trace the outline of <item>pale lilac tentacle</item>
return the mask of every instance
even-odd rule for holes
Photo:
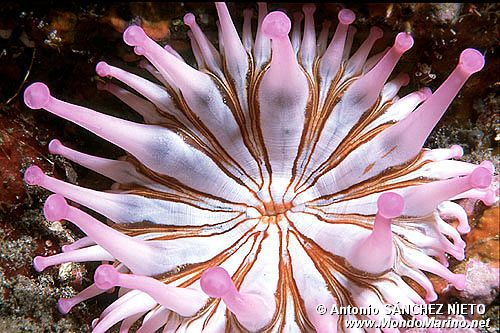
[[[376,27],[371,27],[369,35],[366,39],[348,61],[346,68],[345,76],[349,77],[357,74],[360,72],[367,61],[367,58],[375,42],[383,36],[383,32],[380,28]]]
[[[314,23],[314,13],[316,9],[315,5],[311,4],[305,4],[302,9],[304,13],[305,20],[304,21],[304,32],[300,49],[300,54],[301,64],[310,75],[312,75],[312,67],[316,54],[316,33]]]
[[[351,250],[348,260],[353,266],[361,270],[372,273],[380,273],[392,267],[395,253],[392,242],[391,220],[401,215],[404,209],[405,201],[401,196],[395,193],[388,192],[381,195],[377,202],[378,210],[376,215],[372,232],[365,238],[357,241]]]
[[[318,38],[317,43],[317,53],[320,58],[323,55],[326,50],[328,40],[328,36],[330,28],[332,24],[330,20],[325,20],[322,24],[322,29]]]
[[[304,123],[308,92],[308,85],[307,80],[298,63],[288,36],[291,26],[289,18],[283,12],[272,12],[266,16],[262,25],[263,33],[271,38],[273,52],[270,66],[261,81],[259,98],[260,104],[260,124],[268,157],[271,164],[271,185],[272,196],[276,198],[282,197],[286,190],[287,184],[279,179],[290,179],[294,160],[297,154],[301,138],[301,129]],[[282,84],[282,77],[288,77],[287,85]]]
[[[295,54],[298,54],[300,47],[302,38],[301,36],[302,32],[301,25],[304,18],[304,14],[300,12],[295,12],[293,16],[293,24],[291,40],[292,46],[294,50]]]
[[[60,248],[63,252],[67,252],[90,246],[95,245],[95,241],[94,243],[89,237],[83,237],[70,244],[64,245]]]
[[[142,324],[137,331],[137,333],[154,333],[163,326],[164,326],[167,321],[168,313],[169,315],[169,310],[163,307],[159,308],[151,311],[145,318]]]
[[[114,257],[111,255],[101,247],[97,245],[88,247],[45,257],[40,256],[36,256],[33,261],[33,266],[37,272],[41,272],[48,267],[70,262],[80,262],[103,261],[113,261]]]
[[[255,63],[257,68],[259,69],[269,60],[271,53],[271,42],[269,38],[265,36],[262,30],[262,23],[268,12],[267,8],[267,4],[262,2],[258,2],[258,22],[255,42],[254,51]]]
[[[136,315],[136,314],[145,312],[151,310],[157,304],[151,297],[144,293],[139,293],[132,298],[129,302],[125,302],[108,313],[104,316],[101,316],[93,328],[92,333],[104,333],[108,331],[113,325],[123,320]]]
[[[218,52],[205,35],[201,30],[196,21],[195,16],[191,13],[189,13],[184,16],[184,24],[190,27],[191,31],[196,42],[198,46],[207,68],[221,77],[222,77],[221,67],[221,61],[220,56]]]
[[[339,22],[334,35],[328,47],[325,51],[321,59],[319,71],[321,77],[322,91],[330,86],[330,82],[336,75],[340,67],[349,25],[355,20],[355,13],[347,9],[342,9],[338,15]]]
[[[62,298],[58,300],[58,309],[61,314],[66,314],[70,312],[72,308],[78,304],[101,294],[106,291],[101,289],[94,284],[92,284],[77,294],[77,295],[70,298]]]
[[[343,62],[347,60],[349,57],[354,39],[354,37],[357,31],[356,27],[352,26],[349,26],[347,35],[345,43],[343,52],[342,59]]]
[[[263,327],[271,320],[272,314],[266,301],[258,295],[239,293],[226,270],[220,267],[212,267],[204,272],[200,281],[201,286],[204,292],[211,297],[221,298],[231,312],[237,317],[239,322],[245,327],[252,331],[258,330]]]
[[[459,223],[457,229],[461,234],[470,232],[470,226],[468,222],[467,214],[463,207],[462,207],[456,203],[449,201],[445,201],[438,205],[438,210],[442,217],[452,217],[457,219]]]
[[[98,287],[105,290],[118,286],[142,291],[152,297],[156,302],[169,309],[183,316],[193,316],[207,302],[207,297],[200,291],[187,288],[180,288],[167,285],[151,277],[132,274],[125,274],[119,273],[112,265],[101,265],[96,271],[94,277],[95,282]]]
[[[245,49],[247,53],[251,53],[252,51],[254,40],[253,42],[252,29],[251,20],[253,16],[253,10],[251,9],[245,9],[243,15],[244,17],[242,37],[242,42]]]
[[[166,270],[162,262],[157,260],[158,256],[166,255],[160,248],[156,248],[143,241],[129,237],[95,219],[89,215],[73,207],[69,206],[61,195],[55,194],[50,196],[45,203],[44,212],[48,220],[52,221],[65,219],[70,221],[76,225],[99,245],[114,257],[122,262],[134,272],[146,274],[152,274],[162,272]],[[76,251],[66,253],[69,254]]]
[[[188,35],[190,42],[191,48],[193,55],[194,55],[198,70],[206,70],[206,66],[199,46],[192,32],[193,31],[188,31],[187,35]]]

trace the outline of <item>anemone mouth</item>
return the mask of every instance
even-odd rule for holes
[[[406,73],[390,76],[402,54],[413,46],[413,38],[407,33],[396,34],[393,46],[379,54],[369,55],[383,31],[375,27],[356,51],[351,53],[355,30],[350,24],[356,19],[352,10],[339,11],[337,29],[328,43],[330,25],[327,21],[316,39],[313,5],[304,5],[303,14],[295,15],[293,22],[282,12],[267,13],[266,4],[259,4],[259,25],[254,39],[250,12],[245,12],[241,40],[225,5],[218,2],[220,48],[216,48],[201,31],[193,14],[184,15],[198,69],[189,66],[172,47],[160,47],[137,25],[124,30],[124,42],[145,58],[141,66],[157,80],[151,81],[100,61],[95,68],[98,75],[123,82],[130,90],[109,82],[100,86],[137,111],[145,119],[142,124],[115,118],[53,98],[45,85],[37,82],[25,90],[25,103],[31,108],[43,108],[75,123],[126,150],[129,155],[118,160],[92,156],[68,148],[57,140],[50,141],[49,150],[114,180],[113,191],[101,192],[69,184],[46,175],[37,167],[27,168],[25,182],[56,192],[46,201],[45,214],[49,220],[66,219],[81,228],[88,236],[64,248],[63,254],[33,260],[36,270],[68,261],[114,261],[114,265],[102,265],[96,272],[94,284],[72,299],[59,301],[60,312],[67,313],[74,305],[117,285],[124,294],[93,323],[94,332],[104,332],[123,318],[125,327],[145,314],[141,329],[153,331],[162,327],[191,331],[313,331],[334,332],[346,324],[336,316],[317,316],[317,304],[355,305],[395,303],[420,304],[438,297],[424,271],[439,275],[459,289],[465,288],[465,277],[446,269],[446,254],[462,261],[465,245],[457,231],[440,217],[452,215],[460,220],[459,231],[470,230],[465,211],[450,200],[458,198],[477,198],[488,204],[497,199],[491,187],[494,167],[486,161],[479,166],[452,160],[463,156],[462,147],[422,150],[426,138],[470,74],[482,67],[485,61],[479,52],[471,49],[463,51],[457,68],[435,93],[425,88],[400,98],[397,93],[410,80]],[[66,198],[92,210],[114,223],[110,226],[66,202]],[[408,278],[421,287],[417,293],[402,277]]]
[[[263,204],[265,210],[263,212],[263,216],[272,217],[276,217],[277,215],[284,214],[288,211],[293,208],[293,204],[290,202],[282,203],[278,203],[271,202],[267,203]]]

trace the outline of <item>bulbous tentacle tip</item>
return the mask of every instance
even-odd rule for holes
[[[491,161],[487,160],[480,162],[480,166],[487,169],[493,174],[495,172],[495,168],[493,163]]]
[[[450,147],[450,151],[451,149],[453,155],[452,158],[458,159],[462,157],[463,157],[464,152],[462,147],[459,145],[453,145]]]
[[[464,244],[460,244],[457,246],[461,246],[463,247],[460,251],[460,253],[457,253],[453,256],[459,261],[463,261],[465,258],[465,242],[462,243]]]
[[[410,82],[410,76],[406,73],[400,73],[398,76],[399,81],[400,79],[401,85],[402,86],[407,86]]]
[[[72,250],[71,246],[67,245],[63,245],[61,248],[61,250],[63,253],[68,252],[70,252]]]
[[[301,22],[304,18],[304,14],[301,12],[294,12],[293,14],[293,18],[295,22]]]
[[[56,221],[61,220],[67,217],[69,206],[66,201],[66,200],[62,195],[58,194],[53,194],[48,197],[44,205],[44,216],[50,221]]]
[[[192,13],[188,13],[184,15],[183,20],[184,24],[191,27],[191,25],[195,24],[196,23],[196,19],[194,14]]]
[[[140,46],[136,46],[135,48],[134,46],[134,53],[140,56],[144,55],[146,51],[145,50],[144,48]]]
[[[414,42],[414,41],[413,37],[409,34],[405,32],[401,32],[396,36],[394,45],[397,50],[402,53],[407,51],[408,50],[413,46]]]
[[[98,90],[103,91],[105,91],[109,89],[109,84],[110,83],[106,82],[97,81],[97,82],[96,86]]]
[[[68,313],[69,313],[73,306],[72,301],[71,303],[70,299],[62,298],[58,300],[58,302],[57,307],[59,312],[64,315],[65,315]]]
[[[51,140],[48,146],[48,149],[51,154],[59,154],[61,153],[61,149],[63,146],[61,142],[57,139],[52,139],[54,140]]]
[[[484,56],[477,50],[472,48],[468,48],[463,51],[462,52],[459,59],[459,66],[466,74],[470,75],[481,70],[484,66],[485,62]]]
[[[452,281],[450,281],[457,290],[464,290],[466,286],[466,275],[462,274],[455,274],[455,275]]]
[[[491,171],[486,168],[480,166],[480,167],[476,168],[470,175],[470,176],[469,180],[472,187],[478,189],[484,189],[490,186],[493,177]]]
[[[347,25],[353,23],[356,18],[356,17],[355,13],[351,10],[347,9],[342,9],[338,14],[338,18],[340,23]]]
[[[247,8],[243,10],[243,14],[245,18],[246,17],[251,18],[253,15],[253,9],[249,8]]]
[[[424,87],[419,90],[418,91],[419,94],[422,100],[426,100],[428,98],[432,95],[432,90],[428,87]]]
[[[111,265],[100,265],[96,270],[94,276],[94,280],[95,284],[99,289],[103,290],[107,290],[117,285],[119,276],[120,273],[116,270],[116,268]]]
[[[383,30],[380,28],[376,26],[374,26],[370,28],[370,33],[375,39],[379,39],[383,37]]]
[[[133,26],[129,26],[124,32],[123,35],[123,39],[126,44],[130,46],[138,46],[142,45],[147,38],[146,34],[142,28],[136,25],[131,25]]]
[[[226,270],[222,267],[216,266],[205,270],[200,279],[200,284],[203,291],[210,297],[219,298],[223,296],[228,293],[233,285],[231,278]]]
[[[316,6],[313,4],[304,4],[302,8],[302,9],[305,14],[308,14],[313,15],[316,10]]]
[[[33,260],[33,266],[34,268],[37,272],[41,272],[47,267],[45,263],[45,258],[41,256],[36,256]]]
[[[497,195],[495,192],[495,191],[489,189],[486,192],[481,199],[481,200],[485,205],[489,206],[493,205],[496,201],[497,199]]]
[[[45,107],[49,102],[51,97],[49,88],[44,83],[40,82],[36,82],[27,87],[24,93],[24,101],[27,106],[32,109],[40,109]]]
[[[430,303],[436,301],[438,299],[438,295],[433,291],[428,291],[425,297],[425,301],[428,303]]]
[[[38,185],[42,182],[44,175],[43,171],[37,166],[36,165],[32,165],[27,169],[26,170],[24,174],[24,181],[29,185]]]
[[[468,224],[466,225],[458,225],[457,227],[457,231],[461,234],[465,234],[470,232],[471,230],[470,226]]]
[[[262,30],[265,36],[271,38],[271,39],[276,38],[280,38],[287,37],[291,29],[291,22],[287,15],[280,11],[275,11],[268,14],[264,19],[262,23]]]
[[[404,210],[405,204],[404,200],[402,196],[396,193],[391,192],[387,192],[380,195],[377,202],[378,213],[384,217],[388,219],[396,218],[402,214]]]
[[[111,73],[111,69],[109,65],[106,62],[102,61],[97,64],[95,69],[97,74],[101,77],[105,77],[110,75]]]

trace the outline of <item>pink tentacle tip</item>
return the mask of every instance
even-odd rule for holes
[[[450,281],[457,290],[464,290],[466,286],[467,281],[466,279],[466,275],[462,274],[455,274],[455,275],[452,281]]]
[[[394,45],[395,49],[401,53],[405,52],[410,49],[413,45],[414,41],[413,37],[409,34],[404,32],[400,32],[396,37]]]
[[[48,221],[56,221],[64,219],[67,217],[69,206],[63,196],[59,194],[53,194],[49,196],[44,205],[44,214]]]
[[[111,68],[106,62],[102,61],[96,65],[96,73],[101,77],[105,77],[111,75]]]
[[[418,92],[422,100],[426,100],[428,98],[432,95],[432,90],[428,87],[424,87],[417,91]]]
[[[425,297],[425,301],[428,303],[430,303],[436,301],[438,299],[438,295],[433,291],[428,291]]]
[[[458,224],[457,229],[460,234],[465,234],[470,232],[471,231],[471,227],[467,224],[468,225],[459,225]]]
[[[44,83],[40,82],[36,82],[27,87],[24,93],[24,101],[27,106],[32,109],[40,109],[45,107],[49,104],[51,96],[49,88]]]
[[[245,8],[247,9],[244,9],[243,13],[244,17],[249,18],[247,19],[251,19],[253,16],[253,9],[249,8]]]
[[[167,44],[165,44],[163,48],[165,49],[163,50],[169,51],[167,52],[174,53],[175,51],[175,50],[171,45]]]
[[[463,156],[464,152],[462,147],[459,145],[452,145],[450,148],[451,151],[453,155],[452,158],[459,159]]]
[[[377,201],[378,214],[388,219],[396,218],[402,214],[404,210],[405,204],[403,197],[400,195],[392,192],[388,192],[380,195]]]
[[[196,19],[194,14],[192,13],[188,13],[184,15],[183,20],[184,24],[190,27],[194,24],[196,24]]]
[[[48,146],[48,149],[51,154],[59,154],[61,153],[61,149],[63,146],[61,142],[57,139],[52,139],[54,140],[51,140]]]
[[[134,53],[140,56],[144,55],[146,52],[146,51],[143,47],[139,46],[135,46],[137,47],[134,47]]]
[[[66,298],[62,298],[58,300],[58,302],[57,307],[59,312],[64,315],[68,313],[69,313],[73,306],[73,304],[71,301],[71,299]]]
[[[370,28],[370,35],[372,35],[374,39],[379,39],[383,37],[383,30],[381,28],[374,26]]]
[[[487,160],[480,162],[480,166],[487,169],[493,174],[495,172],[495,168],[493,163],[491,161]]]
[[[287,15],[280,11],[275,11],[268,14],[264,19],[262,23],[262,30],[265,36],[271,38],[282,38],[287,36],[290,31],[291,27],[291,22]]]
[[[407,86],[410,82],[410,76],[406,73],[402,73],[398,75],[401,83],[401,86]]]
[[[486,168],[482,167],[477,167],[470,175],[469,180],[472,187],[478,189],[484,189],[490,186],[493,177],[491,171]]]
[[[341,9],[338,15],[339,22],[345,25],[347,25],[353,23],[356,18],[356,17],[355,13],[351,10],[347,9]]]
[[[227,294],[231,290],[234,285],[227,271],[221,267],[217,266],[205,270],[200,279],[200,284],[203,291],[210,297],[219,298]]]
[[[313,15],[316,10],[316,6],[313,4],[304,4],[302,8],[302,9],[305,14],[308,14]]]
[[[61,250],[63,253],[72,251],[73,250],[71,246],[70,245],[70,244],[66,245],[63,245],[61,248]]]
[[[300,23],[304,18],[304,14],[301,12],[294,12],[293,17],[294,22],[298,22]]]
[[[103,290],[107,290],[117,285],[120,273],[116,269],[116,268],[111,265],[101,265],[96,269],[94,276],[94,280],[95,284],[99,289]]]
[[[45,262],[45,258],[41,256],[36,256],[33,260],[33,265],[34,269],[38,272],[42,272],[47,266]]]
[[[24,178],[25,182],[29,185],[40,185],[42,182],[45,175],[41,169],[37,166],[36,165],[32,165],[27,169],[26,170],[24,174]]]
[[[492,206],[496,201],[497,199],[497,195],[494,190],[488,189],[484,194],[480,200],[486,205],[488,206]]]
[[[102,91],[106,91],[109,90],[110,85],[108,84],[110,83],[106,82],[97,81],[97,82],[96,86],[98,90]]]
[[[133,26],[129,26],[124,32],[123,35],[123,39],[126,44],[130,46],[138,46],[142,45],[147,38],[146,34],[142,28],[136,25],[131,25]]]
[[[469,48],[462,51],[459,60],[459,67],[467,74],[472,74],[479,71],[484,67],[485,61],[484,56],[476,49]]]

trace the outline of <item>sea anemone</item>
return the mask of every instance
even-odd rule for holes
[[[157,83],[100,61],[96,66],[97,75],[124,82],[133,92],[108,82],[100,85],[138,112],[145,123],[137,123],[105,115],[55,98],[44,83],[33,83],[24,91],[24,101],[31,109],[44,109],[81,126],[129,152],[126,157],[115,160],[88,155],[66,147],[59,140],[50,141],[49,150],[115,181],[110,191],[102,192],[73,185],[44,174],[36,165],[26,169],[25,180],[55,193],[46,200],[44,211],[47,220],[70,220],[88,236],[62,248],[64,253],[33,259],[36,271],[67,262],[108,261],[96,270],[94,283],[74,297],[59,300],[59,311],[67,314],[74,305],[119,286],[119,297],[92,324],[94,332],[104,332],[120,321],[124,332],[142,318],[138,332],[154,332],[164,326],[164,332],[303,331],[333,332],[344,329],[348,320],[359,318],[402,320],[401,314],[387,315],[384,311],[370,315],[322,315],[318,305],[383,308],[384,304],[422,304],[438,299],[426,271],[442,277],[458,289],[464,289],[465,276],[448,271],[447,255],[463,261],[465,244],[459,235],[470,231],[465,210],[451,200],[472,197],[491,205],[496,199],[492,184],[493,165],[489,160],[477,165],[455,160],[464,154],[460,146],[438,149],[422,149],[426,139],[469,76],[482,68],[485,60],[479,51],[468,48],[461,53],[459,63],[443,84],[433,94],[427,87],[398,98],[398,90],[409,82],[404,72],[388,80],[401,56],[414,45],[411,35],[403,32],[396,35],[393,46],[368,58],[374,44],[383,34],[376,26],[355,52],[351,52],[355,15],[351,10],[341,9],[332,39],[328,42],[330,22],[316,36],[313,5],[305,5],[293,22],[281,11],[267,12],[266,4],[259,4],[256,38],[252,33],[252,10],[245,11],[241,39],[224,3],[216,3],[219,20],[219,48],[215,47],[199,28],[193,14],[185,14],[184,21],[190,28],[191,44],[198,68],[190,67],[171,46],[160,47],[138,26],[128,26],[122,38],[147,60],[141,66],[157,79]],[[101,215],[107,223],[67,203],[66,198]],[[459,220],[457,229],[444,220],[448,216]]]

